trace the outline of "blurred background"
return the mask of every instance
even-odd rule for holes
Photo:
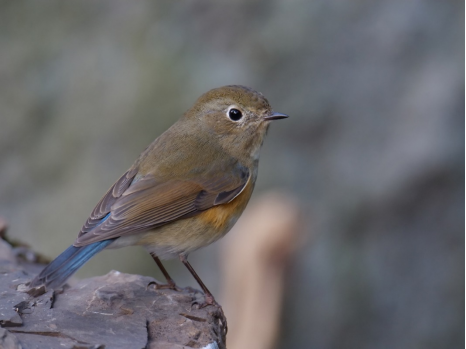
[[[110,185],[130,166],[142,150],[181,116],[202,93],[225,84],[243,84],[263,92],[276,111],[289,114],[291,118],[273,124],[262,150],[259,177],[252,205],[275,188],[292,197],[301,216],[295,247],[283,260],[282,293],[278,292],[278,327],[270,348],[464,348],[464,1],[408,0],[378,1],[305,0],[281,1],[245,0],[222,4],[212,1],[24,1],[18,0],[0,3],[0,216],[9,221],[9,236],[27,242],[37,251],[54,258],[72,243],[91,210]],[[101,275],[113,269],[163,278],[149,256],[138,247],[100,253],[78,273],[78,277]],[[223,269],[226,251],[236,232],[232,231],[225,240],[190,255],[190,261],[221,304],[228,302]],[[181,286],[198,286],[178,260],[165,263],[168,270]]]

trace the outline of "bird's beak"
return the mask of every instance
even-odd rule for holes
[[[276,120],[281,119],[288,118],[289,116],[285,114],[274,112],[272,114],[265,117],[263,118],[268,121],[272,120]]]

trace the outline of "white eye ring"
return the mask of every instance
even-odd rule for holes
[[[233,106],[228,109],[227,116],[228,116],[230,120],[237,122],[241,120],[243,116],[243,114],[240,109],[234,106]]]

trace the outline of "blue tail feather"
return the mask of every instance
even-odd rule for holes
[[[69,277],[73,274],[90,259],[96,254],[102,250],[114,241],[113,239],[97,242],[96,242],[86,246],[79,247],[71,246],[68,248],[54,260],[31,282],[30,286],[35,287],[45,285],[47,289],[52,289],[57,288],[64,284]]]

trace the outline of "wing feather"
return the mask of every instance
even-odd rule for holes
[[[146,231],[168,223],[180,218],[190,217],[214,206],[227,203],[234,199],[245,187],[249,178],[249,170],[237,163],[233,170],[224,175],[206,175],[186,180],[173,179],[169,180],[158,180],[152,174],[137,178],[137,170],[130,170],[121,177],[100,201],[83,227],[73,246],[82,246],[99,241],[116,238],[125,235]],[[138,180],[134,180],[135,176]]]
[[[137,173],[137,169],[135,168],[129,170],[124,174],[115,183],[107,192],[99,202],[91,213],[89,217],[79,233],[78,238],[84,234],[90,231],[102,223],[102,220],[110,213],[111,207],[117,200],[130,186],[133,180]]]

